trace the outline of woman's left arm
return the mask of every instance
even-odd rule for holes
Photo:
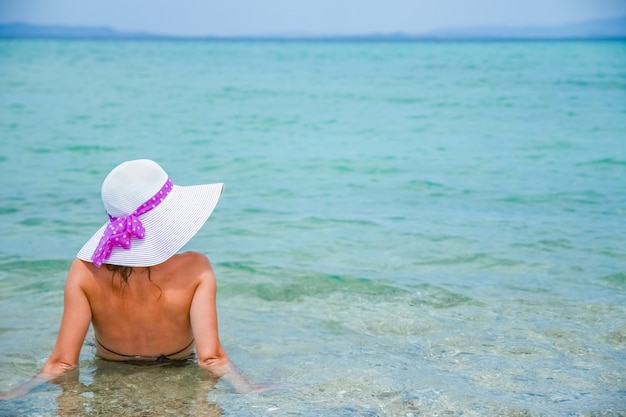
[[[75,260],[71,266],[66,281],[64,291],[64,310],[59,332],[54,349],[39,373],[29,381],[7,392],[0,392],[0,399],[12,399],[26,394],[36,387],[44,383],[49,382],[63,375],[77,366],[81,349],[91,321],[91,310],[89,302],[82,285],[89,272],[83,261]]]

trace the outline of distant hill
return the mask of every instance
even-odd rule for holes
[[[135,33],[118,31],[105,27],[80,27],[57,25],[35,25],[20,23],[11,23],[9,24],[0,24],[0,38],[55,38],[62,39],[66,38],[91,39],[118,39],[149,38],[158,37],[158,35],[143,33]]]
[[[555,26],[502,27],[504,26],[482,27],[476,27],[438,30],[429,32],[428,35],[434,37],[444,39],[464,39],[468,38],[481,39],[573,39],[624,38],[626,38],[626,16],[618,18],[610,19],[593,20],[577,23]]]
[[[41,38],[64,39],[248,39],[313,40],[317,39],[334,40],[383,40],[392,41],[415,40],[462,40],[483,39],[487,40],[508,39],[626,39],[626,16],[620,18],[593,20],[571,24],[556,26],[532,26],[526,27],[490,26],[441,29],[419,34],[397,33],[365,34],[360,35],[316,36],[303,34],[252,36],[232,36],[228,37],[214,36],[193,37],[177,36],[138,32],[127,32],[114,30],[107,27],[79,27],[56,25],[35,25],[20,23],[0,24],[0,38]]]

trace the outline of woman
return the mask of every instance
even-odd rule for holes
[[[248,384],[232,365],[219,339],[216,305],[216,281],[210,262],[204,255],[192,252],[176,254],[204,224],[217,204],[223,188],[222,183],[182,187],[173,184],[164,170],[155,162],[148,160],[135,160],[122,163],[110,172],[102,186],[102,198],[109,219],[80,250],[70,267],[64,290],[64,311],[55,347],[38,375],[28,382],[8,392],[0,393],[0,398],[13,398],[26,393],[39,384],[56,379],[78,365],[80,351],[91,323],[95,332],[96,355],[106,360],[121,361],[166,362],[189,359],[196,356],[198,365],[216,376],[226,379],[241,393],[263,388]]]

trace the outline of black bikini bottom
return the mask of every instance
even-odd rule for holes
[[[152,362],[161,363],[175,363],[179,362],[183,363],[195,357],[193,351],[188,357],[172,359],[171,357],[181,353],[185,351],[191,347],[194,342],[193,338],[190,343],[182,349],[173,353],[167,355],[163,354],[156,356],[130,355],[122,354],[110,349],[105,346],[96,338],[95,339],[96,343],[102,348],[107,351],[113,354],[121,357],[126,358],[125,361],[136,363],[148,363]]]

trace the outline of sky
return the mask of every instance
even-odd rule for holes
[[[79,26],[103,26],[122,31],[143,32],[180,36],[243,36],[303,34],[310,35],[344,35],[390,33],[422,34],[432,30],[465,27],[488,26],[552,26],[589,20],[626,16],[626,0],[220,0],[0,0],[0,23],[22,23]]]

